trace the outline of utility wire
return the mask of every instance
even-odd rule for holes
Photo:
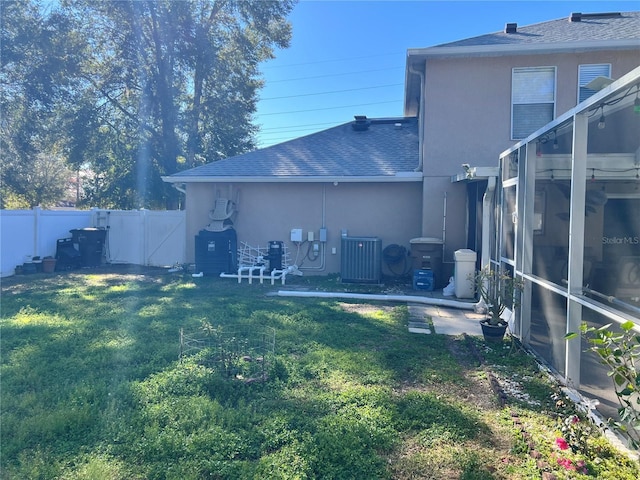
[[[369,73],[400,69],[400,68],[404,69],[403,65],[396,67],[392,67],[359,71],[349,72],[336,73],[332,74],[326,74],[314,76],[304,77],[291,78],[275,80],[270,80],[269,83],[270,84],[294,81],[332,77],[352,75],[359,75],[365,73]]]
[[[347,105],[343,105],[335,107],[328,107],[312,109],[301,110],[293,111],[277,112],[263,113],[258,115],[258,117],[270,116],[277,115],[297,113],[303,113],[317,111],[331,110],[348,108],[368,106],[385,104],[396,103],[401,103],[401,100],[390,100],[392,101],[387,101],[371,103],[359,104]]]
[[[311,124],[295,125],[280,127],[274,127],[262,128],[260,132],[264,132],[268,130],[277,130],[288,129],[294,127],[311,127],[327,125],[333,125],[341,123],[346,123],[343,121],[334,121],[336,122],[331,122],[317,123]]]
[[[320,131],[313,128],[300,128],[302,129],[297,129],[285,130],[277,132],[271,132],[263,133],[261,132],[262,136],[276,135],[280,135],[289,133],[300,132],[308,131],[313,132]]]
[[[375,86],[339,90],[322,92],[293,95],[276,97],[262,98],[260,101],[285,99],[303,97],[341,93],[357,91],[367,90],[392,87],[404,85],[403,83],[394,83],[396,84],[391,84]]]
[[[386,57],[393,55],[400,55],[405,56],[407,52],[397,52],[393,53],[379,54],[373,55],[347,58],[322,60],[310,62],[306,62],[294,64],[276,65],[265,65],[264,68],[281,68],[294,67],[306,65],[322,64],[329,63],[347,61],[357,60],[362,59],[369,59],[373,58]]]

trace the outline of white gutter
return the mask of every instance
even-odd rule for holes
[[[248,176],[208,176],[204,175],[192,176],[181,176],[177,175],[161,177],[164,182],[171,183],[210,183],[214,182],[253,183],[319,183],[327,182],[332,183],[384,183],[421,182],[423,177],[422,172],[399,172],[394,175],[382,176],[384,175],[374,176],[351,177],[341,176],[258,176],[254,177]]]
[[[460,301],[409,295],[362,294],[339,292],[323,292],[301,291],[287,291],[279,290],[277,296],[291,297],[314,298],[338,298],[393,302],[421,303],[431,305],[468,310],[474,310],[476,305],[475,303],[464,302]]]

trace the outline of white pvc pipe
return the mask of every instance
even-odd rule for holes
[[[298,297],[309,298],[340,298],[370,300],[397,302],[420,303],[431,305],[468,310],[474,310],[475,303],[464,302],[444,299],[409,295],[360,294],[356,293],[330,292],[292,291],[279,290],[278,296]]]

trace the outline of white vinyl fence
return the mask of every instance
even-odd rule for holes
[[[37,208],[31,210],[0,210],[0,277],[14,275],[15,267],[22,264],[30,257],[55,256],[57,240],[72,237],[71,230],[91,227],[104,228],[108,231],[105,246],[106,262],[111,263],[119,263],[152,266],[166,266],[185,262],[186,223],[184,211],[152,211],[146,210],[126,211],[94,209],[90,210],[56,211]]]

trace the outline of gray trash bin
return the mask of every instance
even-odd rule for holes
[[[469,249],[462,249],[454,252],[455,266],[455,272],[454,276],[455,280],[455,297],[463,299],[471,299],[475,297],[475,286],[472,279],[475,272],[475,265],[477,256],[476,252]]]

